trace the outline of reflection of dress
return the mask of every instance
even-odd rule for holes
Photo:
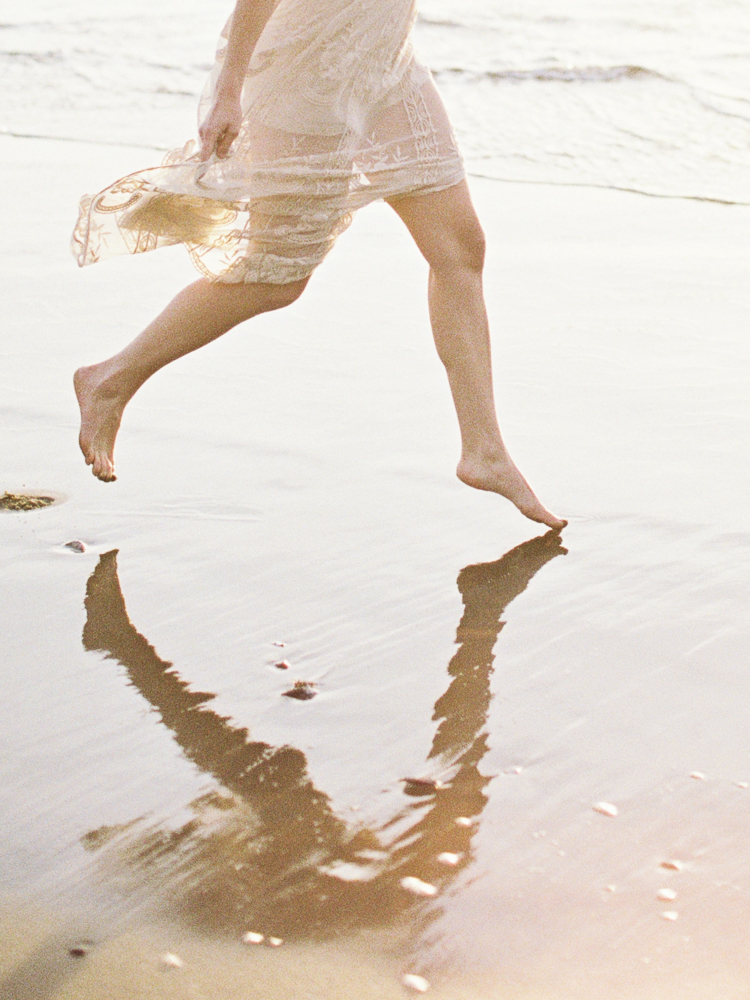
[[[92,198],[84,198],[72,245],[81,266],[118,253],[136,253],[179,242],[185,243],[197,268],[206,276],[228,282],[261,281],[284,283],[309,275],[349,223],[354,210],[375,199],[448,188],[462,179],[464,171],[448,119],[428,71],[414,59],[410,38],[415,0],[280,0],[253,52],[242,92],[243,126],[228,158],[200,164],[190,145],[168,156],[164,165],[130,175]],[[228,24],[222,35],[216,61],[201,102],[200,117],[210,110],[228,38]]]

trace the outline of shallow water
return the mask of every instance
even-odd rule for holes
[[[118,447],[118,484],[99,485],[78,461],[68,372],[79,362],[110,352],[192,274],[179,249],[76,272],[65,250],[72,206],[91,165],[77,144],[3,138],[5,176],[19,196],[4,205],[4,227],[20,236],[2,263],[13,280],[1,350],[4,489],[51,491],[66,501],[37,512],[0,514],[6,695],[1,703],[0,876],[6,916],[0,994],[5,999],[205,996],[314,997],[402,995],[402,973],[425,975],[437,997],[653,998],[746,996],[748,899],[747,601],[750,573],[748,398],[746,210],[607,193],[476,182],[474,195],[491,240],[487,279],[503,425],[517,459],[550,505],[572,519],[560,544],[488,495],[474,494],[451,478],[458,442],[442,373],[430,343],[424,303],[424,269],[398,223],[382,205],[362,212],[299,302],[158,375],[132,403]],[[136,164],[140,151],[102,150],[93,165],[103,179]],[[399,885],[408,874],[436,885],[435,898],[413,897]],[[246,929],[286,939],[279,949],[242,945]],[[303,702],[281,696],[297,679],[315,684],[316,698]],[[67,948],[82,937],[94,943],[85,959],[68,957]],[[185,968],[165,972],[158,956],[178,953]],[[425,791],[404,777],[439,779],[445,787]],[[599,800],[616,804],[616,818],[592,810]],[[436,861],[445,850],[460,855],[456,867]],[[662,887],[677,891],[674,903],[656,899]],[[33,198],[55,184],[55,200]]]

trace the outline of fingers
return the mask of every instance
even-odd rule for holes
[[[200,160],[205,162],[215,153],[220,158],[225,158],[229,153],[232,145],[240,132],[235,126],[227,125],[221,130],[209,126],[199,132],[201,141]]]
[[[229,153],[232,145],[239,134],[237,129],[232,126],[227,126],[219,136],[216,145],[216,153],[221,158],[226,157]]]
[[[217,132],[215,129],[206,127],[199,130],[199,136],[201,141],[200,160],[203,162],[207,161],[213,153],[216,146],[217,136]]]

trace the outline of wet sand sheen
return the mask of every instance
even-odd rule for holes
[[[746,447],[748,352],[740,287],[745,224],[705,206],[654,205],[621,195],[477,186],[493,250],[488,271],[502,409],[518,459],[547,501],[573,515],[563,537],[530,538],[518,516],[450,480],[456,449],[446,390],[426,332],[421,265],[389,216],[376,209],[362,218],[297,307],[168,372],[135,403],[120,445],[121,482],[107,490],[78,468],[67,371],[114,344],[190,272],[176,254],[148,262],[153,286],[117,267],[79,278],[50,253],[50,227],[65,241],[68,217],[16,219],[28,197],[6,207],[11,231],[25,233],[25,255],[5,254],[18,297],[5,351],[9,492],[31,492],[41,479],[70,498],[45,510],[3,514],[3,583],[12,617],[5,639],[9,692],[0,707],[9,750],[0,763],[0,809],[13,819],[0,839],[0,868],[11,925],[0,974],[6,996],[46,998],[177,996],[256,996],[403,996],[402,974],[425,975],[435,996],[462,997],[742,997],[747,984],[748,791],[746,598],[750,577],[746,466],[732,459]],[[36,291],[40,271],[69,310],[51,321]],[[75,154],[55,149],[58,183],[79,190]],[[28,153],[13,182],[38,189],[47,170]],[[279,949],[240,943],[247,930],[285,939]],[[297,680],[314,687],[309,702],[281,697]],[[86,957],[70,958],[66,949],[82,937],[96,942]],[[404,890],[404,877],[438,889],[433,897]],[[29,343],[43,345],[32,385]],[[185,966],[166,971],[158,959],[176,953]],[[600,801],[617,806],[614,817],[593,810]]]

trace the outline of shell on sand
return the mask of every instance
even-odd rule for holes
[[[467,828],[471,826],[472,822],[470,818],[464,816],[460,816],[455,819],[455,824],[461,827]]]
[[[283,939],[276,937],[269,936],[267,939],[267,944],[271,947],[280,947],[283,943]]]
[[[425,882],[413,876],[406,876],[400,880],[400,884],[405,890],[410,892],[415,895],[426,897],[432,897],[437,895],[438,889],[433,885]]]
[[[605,802],[597,802],[592,808],[599,813],[611,817],[616,817],[619,811],[617,807],[611,803]]]
[[[455,866],[459,863],[460,855],[450,852],[442,852],[437,857],[437,862],[450,866]]]
[[[690,777],[697,780],[706,780],[706,777],[705,773],[698,771],[694,771],[690,773]]]
[[[661,862],[661,867],[666,869],[675,871],[679,871],[683,870],[684,866],[683,862],[677,860],[669,859]]]
[[[657,899],[664,901],[673,901],[677,898],[677,893],[674,889],[664,888],[657,893]]]
[[[265,939],[264,935],[256,932],[249,931],[244,935],[242,939],[243,943],[257,945],[262,943]]]
[[[167,952],[160,957],[160,961],[163,967],[170,969],[179,969],[183,968],[184,964],[183,960],[173,953]]]
[[[403,985],[419,993],[425,993],[430,988],[430,984],[424,977],[413,974],[405,974],[402,979]]]
[[[661,915],[663,919],[670,921],[676,921],[678,918],[678,913],[675,911],[663,911]]]

